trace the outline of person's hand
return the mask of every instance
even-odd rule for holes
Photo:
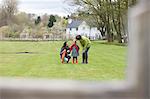
[[[85,53],[85,50],[82,50],[82,53]]]

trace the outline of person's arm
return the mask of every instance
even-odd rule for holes
[[[60,52],[60,56],[63,52],[64,48],[62,47]]]
[[[70,47],[70,51],[72,51],[74,44]]]
[[[75,47],[78,53],[79,49],[79,46],[77,45],[75,45]]]

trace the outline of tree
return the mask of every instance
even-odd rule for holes
[[[2,0],[1,6],[1,10],[0,17],[1,15],[0,19],[1,18],[0,20],[3,20],[4,24],[7,25],[12,23],[13,21],[14,16],[17,12],[18,1],[16,0]]]
[[[48,22],[49,18],[50,17],[46,14],[45,13],[42,17],[42,20],[41,20],[43,24],[44,27],[47,27]]]
[[[39,15],[35,21],[35,25],[38,25],[41,21],[41,17]]]
[[[49,22],[48,21],[48,26],[49,28],[53,27],[54,23],[55,21],[56,23],[56,19],[54,15],[50,15]]]
[[[93,23],[96,24],[97,27],[102,34],[102,36],[106,36],[106,32],[107,34],[107,38],[108,42],[112,42],[114,38],[114,35],[116,35],[116,37],[119,43],[122,43],[122,36],[126,34],[127,34],[126,28],[125,25],[127,25],[127,13],[129,6],[131,6],[135,4],[137,0],[103,0],[72,0],[72,4],[78,8],[76,9],[78,9],[76,13],[78,13],[78,17],[80,17],[84,19],[84,20],[90,18],[90,20],[93,20]]]
[[[110,18],[109,14],[110,16],[109,10],[110,12],[110,6],[108,0],[107,1],[99,0],[74,0],[71,2],[75,4],[76,6],[77,4],[78,10],[77,10],[78,12],[76,13],[79,13],[79,17],[85,18],[83,19],[89,21],[93,20],[91,21],[93,22],[88,22],[91,23],[95,24],[98,29],[102,34],[102,36],[106,36],[106,31],[107,33],[108,42],[109,41],[113,41],[110,39],[112,35],[111,36],[112,32],[111,34],[112,30],[111,32],[110,28],[111,30],[110,25]]]
[[[68,17],[63,17],[61,20],[61,26],[65,28],[67,27],[68,23]]]
[[[56,22],[56,19],[54,15],[50,15],[48,25],[47,25],[51,32],[51,28],[54,26],[54,22]],[[53,42],[54,40],[54,33],[52,31],[53,38]]]

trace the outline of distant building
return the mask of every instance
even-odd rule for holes
[[[26,27],[20,35],[20,39],[27,40],[29,39],[29,31]]]
[[[21,33],[20,35],[20,39],[28,40],[29,38],[29,33]]]
[[[98,27],[93,27],[89,25],[84,21],[76,20],[74,20],[70,21],[69,19],[69,23],[66,30],[66,37],[67,39],[74,38],[75,38],[76,35],[80,35],[85,36],[93,40],[95,40],[101,38],[102,38],[100,31],[96,28]]]
[[[44,33],[43,36],[43,40],[49,40],[52,36],[52,34],[46,33]]]

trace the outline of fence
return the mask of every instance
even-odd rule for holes
[[[1,78],[0,81],[0,99],[150,99],[150,43],[149,45],[150,39],[150,7],[150,1],[148,0],[141,0],[141,1],[138,6],[133,9],[132,10],[130,14],[129,21],[130,22],[129,27],[129,33],[130,31],[129,40],[128,67],[127,72],[127,76],[126,80],[117,82],[92,82],[70,81],[65,81],[47,80],[43,80],[19,79]]]

